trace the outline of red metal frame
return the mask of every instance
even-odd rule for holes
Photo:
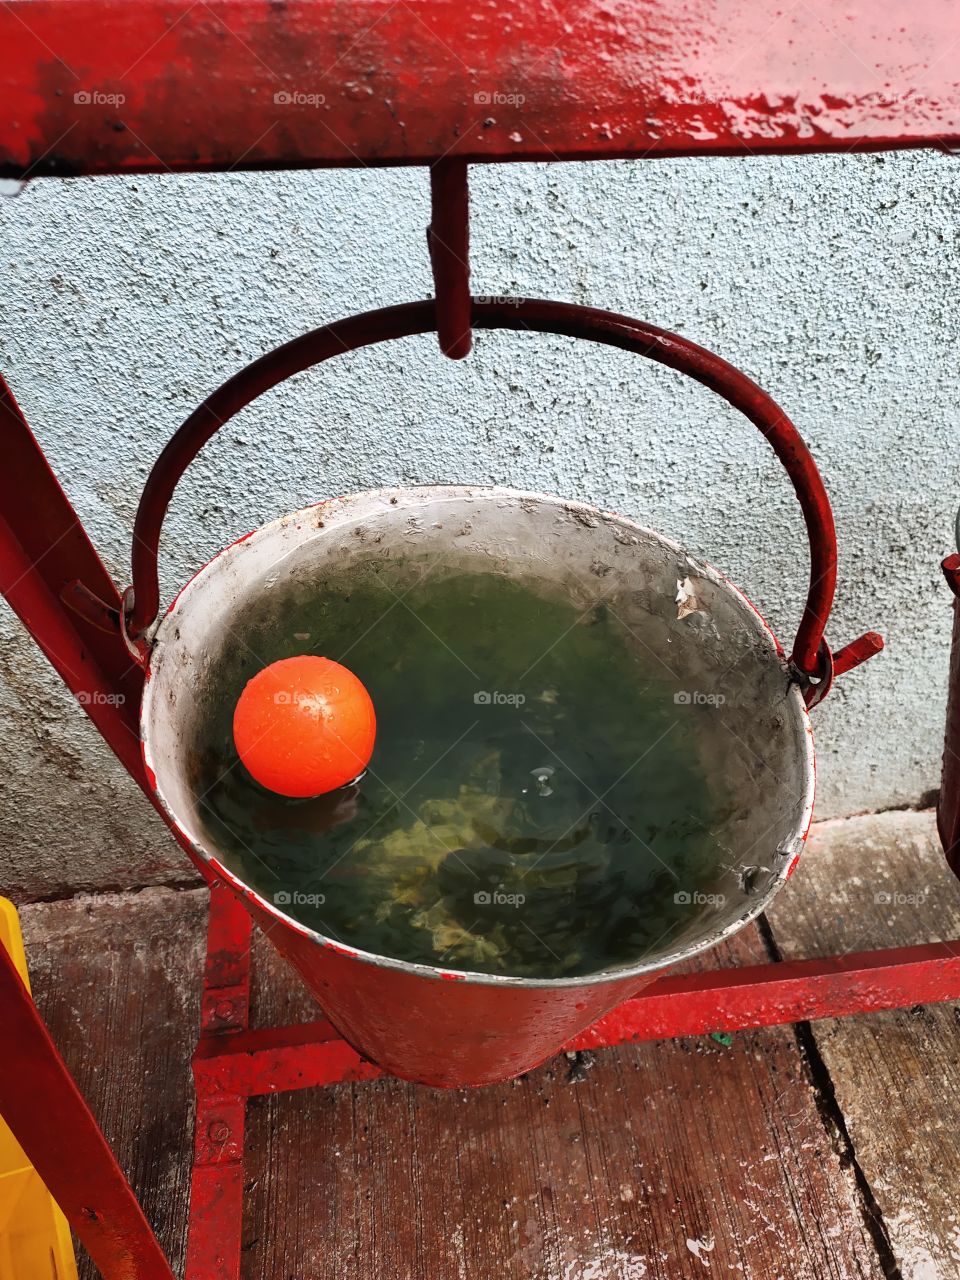
[[[13,0],[0,6],[0,40],[7,74],[0,98],[0,177],[336,165],[431,164],[433,209],[429,239],[437,304],[427,304],[444,353],[457,359],[469,352],[471,323],[497,325],[496,313],[469,299],[466,161],[732,155],[960,145],[959,9],[954,0],[897,0],[858,10],[855,23],[827,5],[783,7],[778,0],[651,0],[631,6],[586,0],[572,17],[564,6],[517,0],[506,25],[498,5],[463,7],[462,0],[291,0],[280,6],[264,0]],[[140,626],[157,612],[152,587],[126,608],[7,388],[0,379],[0,589],[116,754],[149,796],[137,739],[143,656],[122,630],[128,611]],[[226,889],[212,886],[200,1040],[194,1060],[197,1107],[187,1274],[190,1280],[234,1280],[239,1273],[245,1100],[259,1094],[379,1075],[325,1024],[248,1030],[250,918]],[[578,1037],[571,1049],[758,1026],[960,998],[959,942],[662,978]],[[12,967],[0,956],[0,1010],[7,1048],[0,1057],[0,1107],[108,1280],[171,1280],[154,1237]],[[255,378],[278,371],[270,360],[317,360],[318,335],[307,335],[228,382],[197,411],[163,454],[145,507],[147,549],[135,544],[136,594],[155,572],[153,539],[181,467],[237,406]],[[820,674],[818,691],[878,648],[872,632],[832,656],[821,640],[835,572],[830,556],[819,581],[816,570],[796,652],[802,670]],[[610,341],[671,364],[672,336],[610,316]],[[807,518],[816,556],[833,544],[828,505],[808,484]],[[952,841],[960,819],[942,803],[940,828]],[[795,453],[787,468],[796,482],[813,460]],[[771,444],[786,437],[768,421]],[[559,312],[553,332],[571,332]]]
[[[0,47],[4,52],[4,109],[0,114],[0,176],[429,163],[450,157],[463,161],[590,159],[605,157],[730,155],[956,145],[960,140],[960,86],[955,45],[960,35],[960,10],[954,0],[886,0],[849,10],[832,3],[785,4],[778,0],[646,0],[612,5],[602,0],[468,5],[458,0],[174,0],[13,0],[0,6]]]
[[[189,1227],[185,1280],[236,1280],[240,1273],[246,1105],[251,1097],[377,1078],[382,1071],[361,1058],[325,1020],[285,1027],[248,1030],[252,926],[250,915],[224,885],[211,886],[200,1037],[193,1059],[196,1105]],[[567,1050],[597,1049],[626,1043],[730,1031],[952,1000],[960,998],[960,943],[936,943],[818,959],[768,964],[661,978],[565,1046]],[[0,1008],[8,1050],[0,1058],[0,1108],[107,1280],[173,1280],[171,1272],[133,1194],[59,1056],[10,960],[0,947]]]

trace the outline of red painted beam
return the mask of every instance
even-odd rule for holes
[[[113,611],[119,610],[120,596],[28,426],[9,387],[0,376],[0,438],[2,445],[0,472],[0,592],[16,612],[74,696],[135,780],[146,789],[139,739],[139,710],[144,676],[125,649],[117,625],[110,634],[63,604],[67,595],[79,589]]]
[[[326,1020],[285,1027],[241,1032],[226,1038],[202,1038],[192,1064],[198,1095],[237,1095],[246,1097],[333,1084],[348,1080],[371,1079],[384,1074],[379,1068],[366,1061],[344,1041]]]
[[[8,953],[0,944],[0,1021],[4,1043],[0,1056],[0,1111],[105,1280],[174,1280],[173,1274],[131,1189],[49,1035]]]
[[[4,83],[0,96],[0,174],[31,175],[336,165],[429,163],[444,157],[471,161],[823,151],[960,143],[960,8],[954,0],[888,0],[881,5],[784,4],[778,0],[587,0],[572,7],[539,0],[465,5],[461,0],[126,0],[12,0],[0,6]]]
[[[655,982],[641,995],[625,1002],[564,1047],[571,1050],[607,1047],[624,1043],[739,1030],[960,999],[960,941],[665,977]],[[202,1040],[193,1066],[199,1093],[250,1096],[378,1077],[382,1073],[341,1039],[327,1021],[238,1033],[227,1038]]]
[[[823,958],[664,977],[648,988],[641,996],[625,1002],[566,1046],[572,1049],[596,1048],[619,1043],[738,1030],[879,1011],[960,999],[960,940]]]

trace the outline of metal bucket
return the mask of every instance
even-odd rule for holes
[[[297,966],[333,1023],[362,1053],[398,1075],[441,1084],[477,1083],[509,1076],[538,1062],[620,1000],[638,990],[654,971],[714,944],[758,914],[788,874],[810,822],[814,787],[812,742],[807,711],[770,630],[741,594],[708,566],[627,519],[551,498],[505,490],[448,487],[369,492],[337,499],[274,522],[220,554],[185,587],[157,631],[140,721],[146,762],[165,810],[195,854],[242,893],[275,944]],[[697,717],[703,724],[704,773],[723,780],[726,819],[713,833],[715,865],[702,883],[675,887],[692,898],[685,925],[634,963],[611,971],[569,980],[527,980],[438,969],[354,950],[307,928],[242,883],[215,846],[194,782],[197,771],[191,745],[214,709],[217,687],[210,677],[223,646],[246,634],[245,616],[260,604],[280,573],[305,583],[371,558],[443,562],[442,572],[484,572],[548,583],[575,596],[603,570],[603,596],[625,627],[638,658],[648,669],[680,672],[683,688],[669,689],[677,717]],[[690,612],[677,603],[678,583],[685,583]]]
[[[191,417],[163,453],[144,491],[134,543],[134,585],[126,598],[125,621],[131,650],[148,668],[140,725],[148,777],[175,833],[209,878],[229,883],[283,956],[297,969],[334,1026],[360,1053],[395,1075],[437,1086],[458,1087],[507,1079],[533,1067],[661,971],[717,943],[758,915],[788,877],[799,855],[813,813],[814,757],[807,707],[825,694],[835,670],[847,670],[879,647],[878,637],[863,638],[833,658],[822,637],[835,582],[835,545],[829,507],[813,461],[783,412],[744,376],[703,350],[638,322],[559,304],[526,302],[521,322],[509,304],[474,305],[475,327],[541,327],[638,351],[688,372],[738,406],[764,432],[791,476],[811,534],[813,563],[806,612],[790,661],[760,614],[720,573],[666,539],[621,516],[551,497],[500,489],[447,487],[371,491],[333,500],[280,519],[225,549],[185,587],[155,631],[152,626],[158,596],[156,556],[163,514],[181,472],[222,422],[269,385],[344,349],[433,328],[433,304],[416,304],[346,321],[279,349],[222,387]],[[676,888],[691,899],[682,924],[627,964],[578,977],[532,979],[447,969],[364,952],[306,927],[243,882],[212,841],[192,779],[195,730],[210,709],[212,660],[228,635],[243,635],[245,617],[282,573],[309,582],[334,565],[343,570],[369,556],[407,558],[412,555],[441,559],[449,566],[542,581],[572,594],[600,575],[645,663],[662,662],[680,677],[674,696],[677,716],[700,716],[705,768],[727,797],[726,814],[713,834],[715,857],[702,883]]]

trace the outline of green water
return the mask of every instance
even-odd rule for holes
[[[269,901],[326,936],[381,954],[456,969],[544,978],[582,974],[642,958],[690,920],[690,906],[674,901],[678,889],[708,884],[716,875],[716,803],[702,773],[695,716],[677,714],[675,684],[604,603],[585,610],[562,595],[492,574],[447,573],[424,566],[373,565],[344,577],[268,590],[258,608],[237,625],[217,660],[204,704],[214,708],[196,726],[194,782],[208,834],[229,866]],[[266,663],[300,652],[337,658],[359,675],[371,693],[378,717],[377,749],[361,781],[331,796],[293,801],[269,794],[250,778],[236,756],[231,733],[232,709],[246,681]]]

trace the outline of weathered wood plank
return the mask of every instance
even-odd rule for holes
[[[562,1058],[514,1083],[475,1091],[441,1092],[387,1080],[259,1100],[250,1107],[248,1190],[244,1280],[294,1276],[312,1280],[450,1280],[494,1276],[532,1280],[675,1280],[733,1272],[759,1280],[882,1277],[854,1181],[821,1121],[816,1094],[791,1029],[737,1035],[729,1047],[708,1038],[603,1051],[588,1066]],[[767,958],[753,929],[707,963],[749,963]],[[259,991],[260,1012],[278,996]]]
[[[904,1280],[957,1280],[960,1265],[960,1007],[942,1005],[811,1024],[813,1036],[829,1075],[858,1163],[883,1216],[892,1251]],[[815,827],[809,848],[768,917],[775,942],[784,958],[960,938],[960,886],[944,864],[932,813],[885,813]]]

